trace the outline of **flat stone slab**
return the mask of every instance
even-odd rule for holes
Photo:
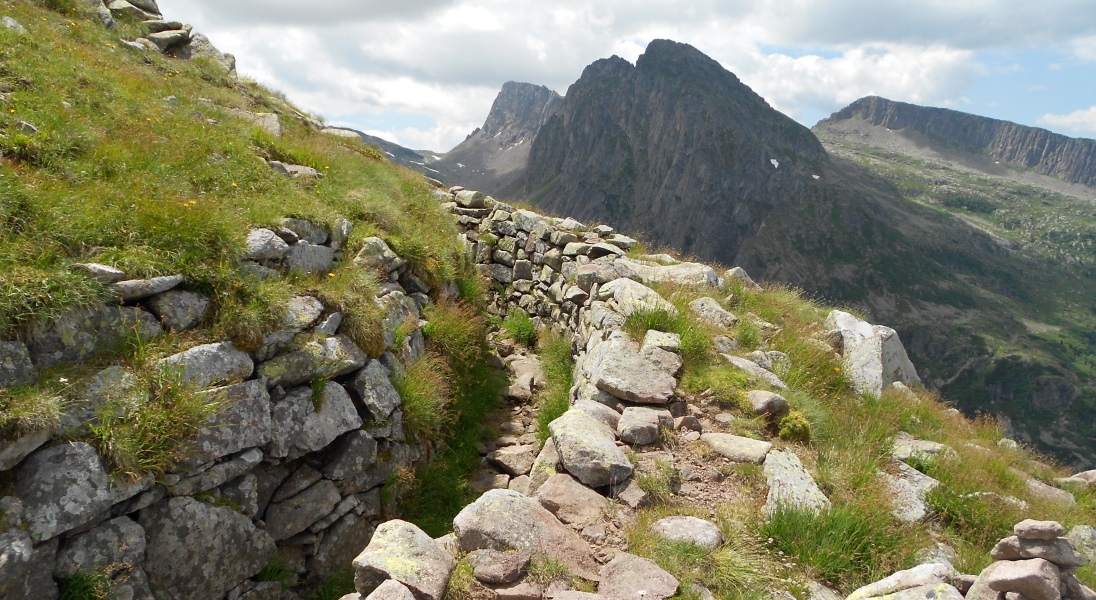
[[[637,282],[630,279],[621,278],[602,285],[598,291],[596,299],[605,300],[612,298],[616,300],[620,314],[626,317],[636,313],[662,311],[675,316],[678,314],[676,307],[664,299],[655,291]]]
[[[1028,560],[1005,561],[997,563],[991,572],[984,575],[987,587],[999,593],[1016,592],[1031,600],[1059,600],[1061,596],[1061,572],[1052,562],[1036,558]]]
[[[248,353],[237,350],[230,341],[212,344],[200,345],[180,353],[167,357],[159,362],[161,368],[177,371],[183,382],[201,388],[220,382],[228,382],[249,378],[254,370],[254,364]]]
[[[1030,559],[1044,559],[1062,567],[1079,567],[1088,563],[1087,559],[1076,551],[1070,541],[1065,538],[1057,538],[1048,540],[1020,538],[1014,535],[1000,540],[991,551],[991,557],[996,560],[1011,561]]]
[[[206,460],[218,458],[241,451],[245,448],[263,446],[271,440],[271,404],[269,394],[261,381],[254,380],[234,385],[214,389],[201,393],[208,403],[217,403],[220,407],[216,413],[208,417],[205,425],[198,433],[194,446],[197,456]]]
[[[888,493],[891,497],[894,507],[892,514],[900,521],[907,523],[916,523],[928,515],[929,507],[924,497],[939,485],[938,481],[922,473],[900,461],[894,461],[894,466],[897,471],[896,475],[883,472],[878,473],[884,480]]]
[[[599,596],[627,600],[664,600],[676,595],[679,585],[678,580],[651,560],[623,552],[618,552],[615,558],[602,568],[602,578],[598,588]]]
[[[29,532],[36,541],[42,542],[87,523],[116,502],[109,478],[95,449],[84,441],[68,444],[63,444],[40,450],[30,455],[19,468],[16,494],[25,504],[24,517],[29,524]]]
[[[276,542],[287,539],[305,530],[311,525],[332,512],[340,501],[341,497],[334,483],[329,480],[321,480],[302,492],[284,501],[271,504],[265,512],[264,520],[267,525],[267,531]]]
[[[300,350],[280,355],[258,366],[258,376],[267,378],[267,387],[299,385],[317,379],[331,379],[348,374],[363,367],[368,361],[368,356],[344,335],[327,338],[315,338],[307,342]]]
[[[764,510],[766,515],[773,515],[780,507],[818,512],[829,507],[830,503],[799,459],[794,453],[788,450],[778,450],[769,453],[764,462],[764,472],[769,486],[769,490]]]
[[[1059,523],[1055,521],[1042,521],[1030,519],[1026,519],[1014,525],[1014,533],[1019,539],[1036,540],[1054,540],[1061,536],[1065,532],[1065,528]]]
[[[673,371],[666,365],[650,360],[643,352],[639,344],[624,332],[616,331],[587,357],[587,365],[592,374],[591,379],[597,388],[623,400],[648,404],[666,404],[673,395],[677,385]]]
[[[551,477],[536,491],[536,497],[542,506],[551,512],[563,523],[578,524],[598,521],[602,519],[608,506],[608,501],[597,492],[581,483],[570,475],[561,473]]]
[[[563,467],[586,485],[596,487],[622,482],[630,476],[633,470],[633,466],[621,449],[616,446],[614,432],[600,422],[582,411],[571,409],[548,425]]]
[[[723,354],[724,359],[749,376],[766,383],[775,389],[782,390],[787,389],[787,385],[776,375],[760,366],[756,363],[747,359],[727,354]]]
[[[714,550],[722,544],[723,538],[718,526],[709,521],[690,516],[671,516],[657,520],[651,527],[653,533],[666,540],[674,542],[681,542],[694,544],[708,550]]]
[[[932,458],[936,456],[950,451],[949,447],[943,444],[917,438],[905,432],[899,432],[895,438],[892,452],[892,456],[897,460],[904,461],[914,457],[925,458]]]
[[[621,440],[626,443],[638,445],[650,445],[658,440],[662,429],[673,430],[673,418],[670,412],[665,410],[658,410],[642,407],[628,407],[623,411],[618,422],[617,432]]]
[[[705,433],[700,436],[701,441],[708,443],[716,452],[725,457],[736,462],[759,464],[763,462],[772,448],[772,443],[724,433]]]
[[[375,532],[369,544],[353,561],[356,591],[363,596],[368,596],[387,580],[395,580],[410,589],[419,600],[442,600],[450,575],[456,564],[456,560],[423,531],[413,524],[399,520],[392,520],[381,524]]]
[[[888,596],[904,590],[926,586],[934,586],[949,582],[958,574],[951,566],[938,563],[928,563],[909,569],[896,572],[886,578],[859,588],[850,594],[846,600],[860,600]]]

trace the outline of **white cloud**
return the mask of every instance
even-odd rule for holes
[[[1078,133],[1091,133],[1096,132],[1096,105],[1086,109],[1081,109],[1065,115],[1050,114],[1050,113],[1043,115],[1038,121],[1039,124],[1071,130]]]
[[[966,0],[910,0],[898,3],[861,0],[557,0],[550,2],[519,0],[320,0],[303,7],[296,0],[159,0],[167,17],[191,22],[223,50],[237,54],[240,71],[284,92],[302,107],[342,122],[384,132],[411,147],[447,150],[482,123],[499,88],[508,79],[543,84],[563,94],[589,62],[615,54],[634,62],[649,41],[659,37],[689,43],[723,64],[775,106],[798,118],[827,114],[864,95],[876,94],[907,101],[945,106],[960,105],[971,82],[985,69],[976,62],[977,50],[1056,45],[1081,57],[1096,56],[1096,8],[1090,0]]]

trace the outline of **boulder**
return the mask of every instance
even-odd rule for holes
[[[622,482],[632,474],[633,465],[615,443],[615,436],[612,430],[582,411],[571,409],[548,425],[563,467],[585,484],[594,487]]]
[[[324,177],[321,173],[313,168],[301,165],[284,163],[279,161],[272,160],[267,164],[277,173],[292,178],[318,179]],[[327,232],[323,230],[323,235],[324,241],[311,243],[316,243],[323,244],[327,237]]]
[[[148,279],[122,281],[110,284],[110,288],[121,303],[130,303],[171,290],[186,280],[181,274],[171,276],[165,276]]]
[[[68,407],[61,419],[62,427],[77,427],[94,419],[97,415],[108,413],[121,417],[132,413],[149,400],[149,391],[134,374],[117,365],[99,371],[88,383],[80,397]]]
[[[139,522],[144,529],[147,537],[144,569],[153,588],[158,590],[158,597],[173,600],[185,600],[193,598],[218,598],[244,580],[260,573],[276,547],[268,533],[255,527],[249,518],[226,507],[214,507],[189,497],[176,497],[155,504],[141,511]]]
[[[401,258],[379,237],[371,237],[364,239],[362,248],[354,258],[354,264],[373,269],[385,275],[406,265],[406,261]]]
[[[759,464],[763,462],[773,446],[771,443],[723,433],[703,433],[700,439],[708,444],[719,454],[733,461],[738,462]]]
[[[735,267],[725,272],[724,277],[725,281],[730,282],[735,282],[747,289],[755,291],[762,291],[762,287],[755,283],[745,270],[740,267]]]
[[[172,290],[151,297],[146,303],[153,314],[159,317],[166,328],[172,331],[182,331],[194,328],[201,322],[210,306],[210,300],[203,296],[192,292],[176,290]]]
[[[759,416],[764,415],[778,421],[789,413],[790,409],[790,404],[784,397],[771,392],[759,390],[755,390],[748,393],[748,399],[755,415]]]
[[[6,471],[13,468],[23,461],[28,455],[50,440],[53,434],[53,428],[45,428],[37,431],[16,436],[10,439],[0,440],[0,471]]]
[[[764,510],[766,515],[773,515],[780,507],[810,511],[816,513],[828,507],[830,503],[796,455],[788,450],[777,450],[769,453],[764,462],[764,473],[769,486],[769,490]]]
[[[154,44],[161,52],[165,52],[170,48],[180,45],[188,41],[190,36],[189,31],[185,30],[171,30],[147,34],[146,38]]]
[[[1,22],[4,27],[21,35],[28,35],[29,33],[19,22],[9,16],[4,16]]]
[[[247,251],[246,258],[257,261],[274,260],[280,260],[286,257],[290,249],[288,244],[272,230],[264,228],[251,229],[246,240]]]
[[[271,404],[269,395],[261,381],[254,380],[207,391],[201,394],[207,404],[215,404],[219,407],[216,413],[209,416],[194,441],[194,455],[201,460],[209,460],[233,454],[246,448],[266,445],[271,440]]]
[[[870,324],[846,312],[833,310],[824,324],[828,329],[840,331],[844,346],[843,361],[846,372],[856,390],[861,393],[869,393],[879,396],[896,381],[908,385],[917,384],[921,381],[896,332],[891,328]]]
[[[486,208],[486,199],[484,195],[477,191],[465,190],[461,190],[454,193],[455,200],[459,206],[463,208],[480,209]]]
[[[712,268],[706,265],[695,263],[679,263],[671,265],[664,265],[651,261],[639,261],[626,258],[621,258],[616,261],[622,277],[628,277],[646,285],[661,283],[669,283],[688,286],[706,286],[717,287],[719,283],[718,275]],[[619,245],[611,239],[609,243],[615,245]]]
[[[146,340],[162,333],[155,317],[135,307],[97,306],[71,309],[56,319],[31,331],[25,343],[35,367],[44,368],[67,362],[77,362],[99,352],[110,349],[126,336],[135,332]]]
[[[927,494],[939,485],[938,481],[922,473],[900,461],[895,461],[893,465],[897,472],[896,474],[882,472],[878,473],[884,480],[887,491],[891,498],[894,505],[892,512],[895,518],[904,523],[915,523],[924,518],[929,512],[929,506],[926,500]]]
[[[579,400],[572,405],[572,409],[585,412],[615,432],[622,414],[602,403],[589,400]]]
[[[1030,519],[1026,519],[1014,525],[1014,533],[1017,538],[1028,540],[1055,540],[1061,536],[1065,532],[1065,528],[1059,523],[1055,521],[1041,521]]]
[[[24,518],[28,524],[28,530],[35,542],[42,542],[88,523],[113,504],[124,499],[111,489],[111,482],[95,449],[84,442],[73,442],[35,451],[17,469],[16,495],[23,501],[25,508]]]
[[[1091,562],[1096,561],[1096,528],[1089,525],[1077,525],[1070,530],[1067,537],[1079,553]]]
[[[260,463],[263,457],[262,451],[256,448],[251,448],[228,460],[224,460],[197,474],[182,480],[168,487],[168,491],[174,496],[192,495],[215,488],[251,470]]]
[[[1000,561],[1012,561],[1037,558],[1046,560],[1062,567],[1079,567],[1087,564],[1088,560],[1076,551],[1068,539],[1064,538],[1044,539],[1030,539],[1020,538],[1014,535],[1000,540],[991,551],[991,557]]]
[[[654,534],[668,541],[675,542],[691,543],[707,550],[714,550],[723,543],[723,538],[718,526],[709,521],[690,516],[671,516],[657,520],[651,527]]]
[[[259,499],[258,478],[254,473],[247,473],[225,484],[220,487],[221,497],[226,499],[238,506],[241,513],[252,518],[258,518],[258,503]]]
[[[287,457],[292,460],[304,454],[325,448],[343,433],[359,428],[363,423],[346,391],[335,382],[327,382],[317,404],[313,397],[314,391],[309,387],[300,387],[288,391],[286,397],[274,405],[271,414],[271,441],[267,448],[269,455],[280,458]]]
[[[621,440],[627,443],[638,445],[649,445],[658,440],[662,429],[673,429],[673,418],[669,411],[638,407],[629,407],[624,409],[619,419],[617,430]]]
[[[765,382],[775,389],[782,390],[787,389],[787,385],[776,375],[760,366],[756,363],[747,359],[726,354],[722,354],[723,357],[734,366],[748,375],[753,378]]]
[[[627,317],[633,314],[642,312],[663,311],[673,315],[678,315],[677,309],[653,290],[630,279],[620,278],[599,287],[596,298],[603,301],[611,298],[615,299],[620,314]]]
[[[479,581],[487,584],[498,585],[512,583],[522,577],[531,560],[531,556],[526,553],[503,552],[490,549],[481,549],[468,553],[468,559],[473,567],[473,576]]]
[[[713,326],[728,329],[732,328],[737,324],[738,319],[735,315],[724,309],[715,299],[708,297],[703,297],[692,302],[689,306],[691,312],[701,320]]]
[[[368,356],[344,335],[325,338],[314,337],[296,351],[280,355],[258,366],[258,375],[266,380],[268,388],[279,386],[287,387],[304,383],[317,379],[331,379],[350,373],[363,367],[368,360]]]
[[[986,585],[992,590],[999,593],[1016,592],[1031,600],[1060,600],[1061,596],[1060,584],[1061,576],[1059,568],[1046,560],[1037,558],[1028,560],[1001,561],[986,577]]]
[[[450,575],[456,564],[455,559],[415,525],[399,520],[391,520],[380,525],[376,530],[368,546],[354,559],[355,587],[359,594],[366,596],[373,592],[386,580],[394,580],[409,588],[418,600],[442,600]]]
[[[53,539],[46,543],[35,546],[30,533],[22,529],[13,528],[0,534],[0,597],[13,599],[18,598],[41,600],[55,600],[60,596],[58,587],[53,577],[53,569],[58,546],[58,539]]]
[[[397,336],[397,331],[406,321],[419,317],[419,308],[415,300],[400,291],[395,291],[377,299],[377,301],[384,313],[382,321],[383,337],[386,348],[391,348],[395,343]]]
[[[0,388],[7,388],[21,386],[31,386],[36,384],[38,377],[38,373],[32,361],[30,353],[25,345],[18,341],[0,341]]]
[[[284,501],[272,503],[265,512],[266,530],[276,542],[285,540],[303,531],[330,513],[340,501],[341,497],[334,483],[329,480],[321,480],[302,492]]]
[[[536,500],[509,490],[491,490],[463,509],[454,520],[454,532],[459,541],[461,550],[467,552],[480,549],[511,550],[547,556],[564,564],[571,574],[593,581],[599,581],[597,564],[588,545],[573,531],[564,525]]]
[[[91,278],[101,283],[109,284],[125,280],[126,276],[124,272],[112,266],[96,263],[77,263],[72,265],[73,268],[83,271],[88,274]]]
[[[537,490],[536,497],[540,504],[564,523],[577,524],[591,523],[602,519],[608,506],[608,501],[598,493],[567,474],[560,473],[552,476]]]
[[[375,529],[369,519],[373,514],[357,514],[357,508],[340,518],[323,532],[323,536],[314,553],[307,561],[307,569],[311,574],[320,578],[331,577],[346,565],[351,563],[361,550],[368,545]]]
[[[661,332],[650,328],[646,333],[642,342],[642,350],[645,351],[651,348],[657,348],[669,352],[675,352],[680,348],[682,341],[681,336],[677,334]]]
[[[377,441],[366,432],[361,430],[355,430],[347,433],[338,440],[333,455],[329,461],[323,468],[323,474],[334,481],[339,481],[352,477],[356,474],[363,472],[375,463],[377,456]]]
[[[308,274],[321,273],[326,273],[334,269],[335,259],[335,251],[327,246],[312,244],[306,241],[299,241],[291,246],[286,259],[286,266],[292,271],[297,271]]]
[[[253,354],[255,361],[261,363],[267,361],[276,356],[284,349],[292,344],[298,333],[314,322],[324,312],[324,306],[318,299],[307,295],[300,295],[290,298],[280,321],[278,330],[265,335],[260,346]]]
[[[110,520],[85,533],[80,534],[64,541],[60,546],[53,575],[58,578],[67,578],[79,573],[97,572],[113,578],[120,573],[126,574],[117,582],[112,582],[109,593],[115,598],[126,597],[152,600],[152,595],[142,565],[145,559],[146,542],[144,528],[125,516]]]
[[[163,359],[158,363],[162,369],[177,372],[183,382],[198,388],[203,388],[215,383],[246,379],[250,377],[254,369],[254,363],[246,352],[238,351],[230,341],[201,345]]]
[[[679,585],[679,581],[651,560],[620,551],[601,571],[601,580],[598,587],[598,595],[621,600],[633,600],[641,598],[645,600],[664,600],[676,595]]]
[[[515,477],[528,474],[535,461],[537,454],[537,446],[529,445],[514,445],[501,448],[488,454],[487,459],[489,463],[498,467],[511,476]]]
[[[202,57],[211,63],[218,65],[232,78],[236,78],[236,59],[232,54],[220,52],[205,35],[200,33],[193,33],[189,42],[175,51],[177,57],[187,60],[194,60]],[[267,127],[274,131],[280,131],[280,125],[276,115],[271,114],[265,120]]]
[[[622,331],[613,331],[605,342],[596,347],[594,351],[587,356],[584,369],[591,373],[591,379],[597,388],[617,398],[634,402],[649,404],[666,404],[673,395],[677,385],[670,365],[660,364],[651,360],[641,352],[641,347],[632,338]]]
[[[367,410],[373,421],[379,422],[389,418],[393,411],[401,406],[402,400],[391,382],[388,371],[380,361],[374,360],[368,363],[354,378],[348,386],[350,390]]]
[[[316,245],[321,245],[327,242],[329,235],[328,230],[324,227],[316,224],[304,219],[296,218],[286,218],[282,220],[283,226],[297,236],[298,240],[307,242]],[[284,166],[288,166],[283,163],[279,163]]]
[[[896,436],[893,444],[892,455],[896,460],[905,461],[912,457],[924,458],[932,458],[936,456],[951,451],[946,445],[916,438],[905,432],[899,432]]]
[[[938,563],[927,563],[910,569],[899,571],[879,581],[867,585],[857,589],[850,594],[846,600],[862,600],[887,596],[905,590],[927,586],[933,586],[950,583],[958,574],[951,566]]]
[[[560,466],[559,455],[553,440],[550,437],[544,444],[533,465],[530,471],[528,488],[524,493],[531,496],[535,495],[541,486],[549,478],[557,473]]]

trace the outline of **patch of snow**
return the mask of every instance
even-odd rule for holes
[[[774,167],[778,169],[780,165],[780,163],[779,161],[775,159],[771,159],[770,161]]]
[[[819,180],[820,178],[820,176],[818,175],[812,175],[812,176],[815,180]]]
[[[385,155],[386,154],[391,157],[395,158],[395,155],[387,151],[385,151]]]

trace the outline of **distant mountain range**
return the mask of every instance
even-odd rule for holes
[[[1079,466],[1096,465],[1096,198],[1093,142],[949,110],[919,107],[872,97],[859,100],[810,130],[779,112],[719,64],[687,44],[656,39],[634,65],[616,56],[590,64],[562,98],[544,87],[511,82],[503,87],[484,126],[430,167],[446,183],[464,185],[502,198],[529,201],[541,210],[608,224],[640,238],[652,249],[668,248],[709,261],[742,266],[757,278],[796,286],[827,300],[860,308],[872,320],[897,327],[927,385],[942,391],[969,415],[987,411],[1003,418],[1011,434]]]

